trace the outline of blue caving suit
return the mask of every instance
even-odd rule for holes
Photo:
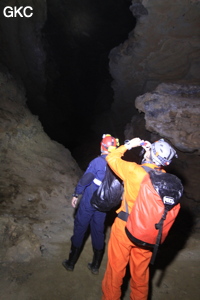
[[[79,248],[81,247],[87,230],[90,224],[90,229],[93,249],[102,250],[104,247],[104,238],[105,240],[104,231],[104,225],[106,213],[99,211],[92,207],[90,203],[91,198],[94,192],[98,187],[100,183],[103,179],[105,175],[106,167],[107,163],[105,159],[106,155],[101,155],[92,160],[89,165],[87,169],[79,181],[75,189],[75,194],[82,195],[75,218],[74,223],[74,232],[71,238],[71,242],[75,247]],[[93,183],[96,182],[97,184]]]

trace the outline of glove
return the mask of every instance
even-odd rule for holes
[[[125,142],[124,146],[129,150],[130,150],[135,147],[141,146],[141,143],[144,142],[144,141],[137,137],[138,138],[134,138],[130,140],[125,141]]]
[[[146,151],[151,149],[151,143],[148,141],[143,141],[141,144],[141,145]]]
[[[77,197],[73,197],[71,201],[71,204],[73,208],[77,208],[76,207],[78,203],[78,198]]]

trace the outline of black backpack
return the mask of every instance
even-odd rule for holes
[[[118,205],[119,205],[122,199],[122,195],[124,190],[122,182],[115,174],[107,164],[106,169],[106,171],[104,179],[103,179],[101,184],[98,188],[93,194],[92,198],[91,199],[91,205],[96,209],[103,212],[107,212]]]

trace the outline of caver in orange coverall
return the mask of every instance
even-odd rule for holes
[[[130,285],[131,290],[130,295],[130,300],[146,300],[148,295],[149,275],[149,265],[152,254],[150,250],[138,247],[130,241],[125,232],[125,228],[126,222],[117,217],[116,218],[112,227],[108,247],[108,259],[107,266],[102,283],[102,287],[103,295],[102,300],[120,300],[121,292],[121,287],[126,270],[127,263],[129,263],[131,276]],[[121,211],[126,211],[124,200],[125,198],[130,212],[139,191],[140,185],[147,172],[139,165],[137,163],[124,161],[121,157],[128,149],[123,145],[105,157],[112,170],[124,181],[124,193],[121,207],[117,210],[117,214]],[[159,167],[152,163],[146,163],[142,164],[154,169]]]

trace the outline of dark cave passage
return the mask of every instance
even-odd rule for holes
[[[46,101],[43,108],[40,104],[40,109],[34,112],[38,115],[46,133],[53,139],[61,143],[73,152],[76,148],[81,146],[86,140],[90,141],[95,139],[95,134],[92,129],[92,124],[94,123],[96,115],[109,110],[113,100],[113,91],[111,85],[112,79],[109,72],[109,54],[110,50],[126,40],[130,31],[135,27],[135,20],[129,8],[131,1],[111,1],[84,1],[87,6],[80,2],[74,3],[67,3],[55,12],[48,0],[47,3],[47,21],[44,28],[43,33],[47,58],[46,67],[47,78],[46,93]],[[99,142],[101,137],[97,137],[98,147],[99,152]]]

